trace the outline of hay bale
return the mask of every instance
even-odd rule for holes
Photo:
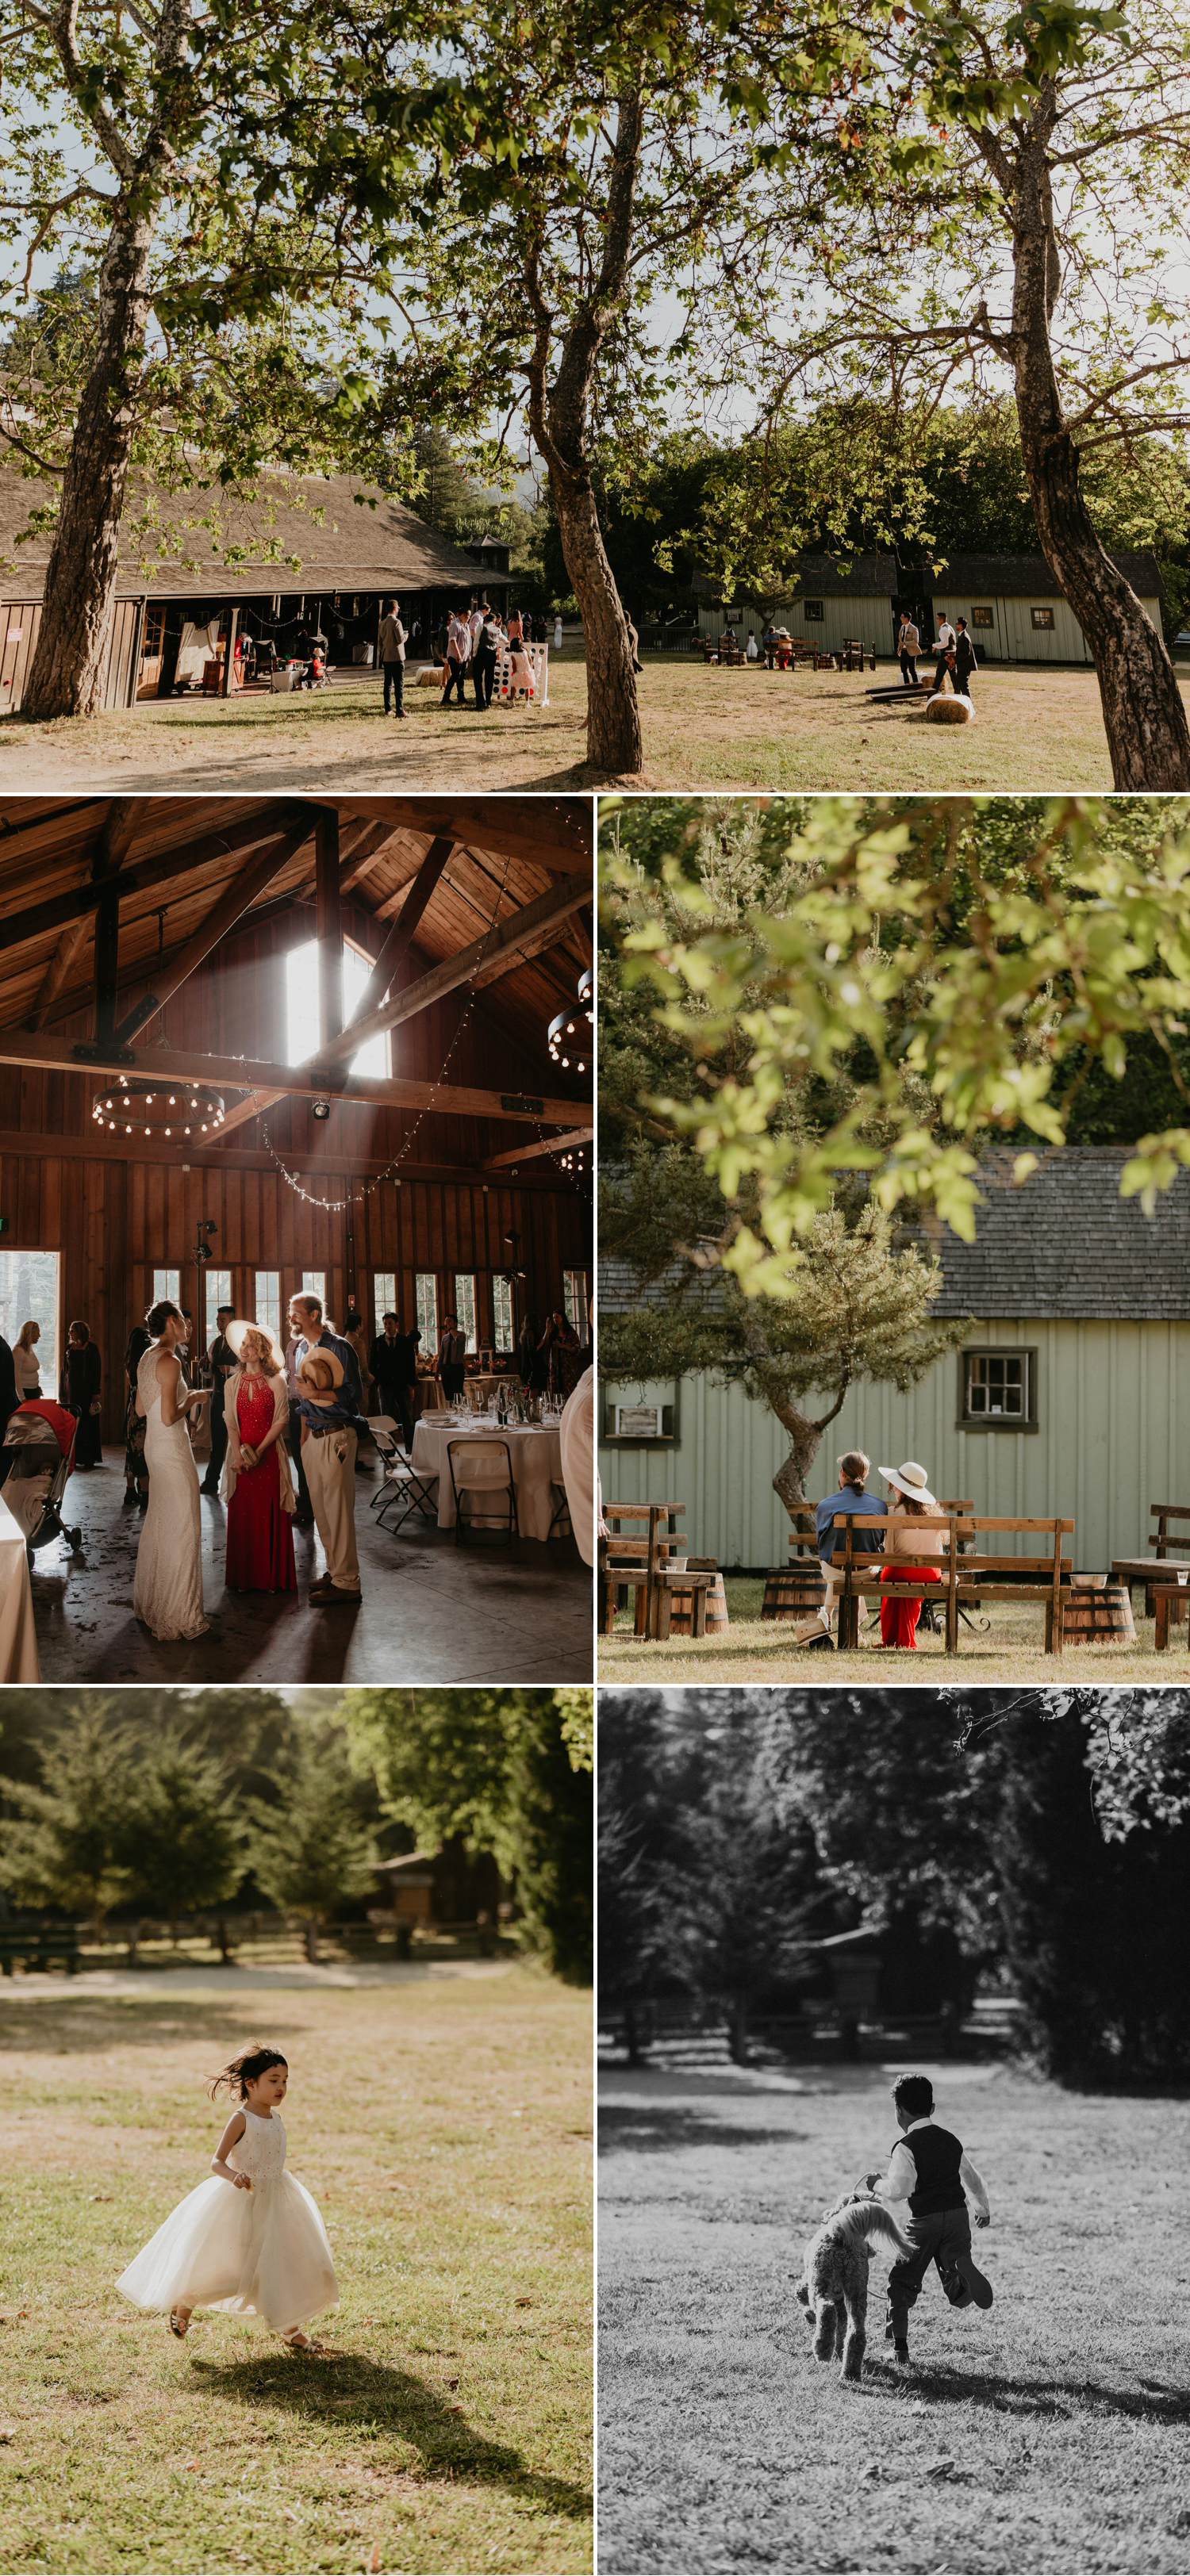
[[[926,720],[935,723],[955,725],[970,723],[974,717],[974,709],[971,701],[963,695],[936,693],[928,699],[925,710]]]
[[[437,688],[440,692],[444,685],[443,675],[440,666],[426,665],[416,672],[415,685],[420,688]]]

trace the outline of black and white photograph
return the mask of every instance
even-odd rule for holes
[[[947,2569],[975,2576],[1182,2569],[1190,2530],[1190,2315],[1184,2254],[1190,2115],[1190,1697],[1178,1690],[1091,1687],[605,1688],[599,1698],[600,2565],[606,2571]]]

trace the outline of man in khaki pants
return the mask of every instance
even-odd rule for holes
[[[313,1513],[326,1558],[326,1573],[310,1585],[311,1606],[325,1606],[339,1600],[360,1600],[361,1588],[354,1526],[356,1434],[345,1409],[351,1398],[345,1391],[343,1366],[330,1349],[316,1348],[307,1352],[298,1367],[298,1404],[302,1419],[302,1456]]]

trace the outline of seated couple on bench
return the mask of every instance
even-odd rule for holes
[[[877,1472],[897,1497],[886,1529],[867,1535],[858,1527],[853,1534],[853,1551],[882,1558],[881,1576],[939,1582],[938,1561],[946,1550],[947,1533],[944,1527],[916,1528],[920,1514],[937,1514],[941,1508],[929,1490],[927,1471],[911,1460],[894,1471],[880,1466]],[[838,1490],[817,1505],[815,1516],[819,1557],[828,1591],[820,1610],[797,1633],[797,1645],[811,1645],[830,1633],[831,1617],[843,1579],[842,1570],[832,1566],[831,1558],[843,1535],[833,1524],[840,1511],[857,1520],[869,1515],[884,1518],[890,1509],[865,1489],[872,1463],[864,1453],[852,1450],[839,1457]],[[880,1600],[881,1645],[914,1649],[922,1604],[919,1600],[890,1597]],[[858,1605],[859,1625],[869,1624],[862,1600]]]

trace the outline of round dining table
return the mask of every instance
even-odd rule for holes
[[[442,1530],[455,1527],[456,1515],[447,1446],[452,1439],[469,1440],[486,1437],[508,1443],[521,1536],[547,1540],[557,1498],[550,1489],[561,1482],[561,1446],[558,1426],[507,1426],[470,1416],[460,1421],[435,1412],[421,1414],[416,1424],[411,1459],[413,1470],[427,1481],[437,1480],[437,1523]]]

